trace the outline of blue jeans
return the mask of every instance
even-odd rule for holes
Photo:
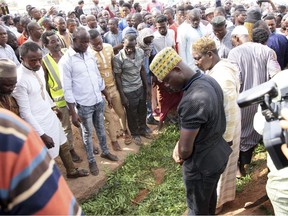
[[[82,137],[85,148],[87,154],[87,158],[89,163],[96,162],[93,152],[93,145],[92,141],[93,125],[94,125],[99,143],[103,154],[108,154],[109,150],[106,143],[106,137],[104,125],[104,112],[105,104],[103,99],[102,102],[96,104],[92,106],[82,106],[84,105],[77,104],[78,114],[82,122],[81,125],[82,133]]]

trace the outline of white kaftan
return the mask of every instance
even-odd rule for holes
[[[231,64],[228,60],[222,59],[209,71],[206,73],[215,79],[221,87],[223,91],[224,101],[224,108],[226,120],[226,130],[223,137],[227,142],[233,141],[232,152],[229,157],[225,171],[222,174],[219,180],[217,188],[217,208],[221,206],[225,203],[234,200],[236,195],[236,180],[237,164],[239,155],[239,151],[241,128],[241,112],[237,102],[240,86],[239,72],[235,66]]]
[[[40,136],[44,134],[44,133],[52,138],[55,144],[55,147],[48,149],[49,154],[53,159],[59,155],[59,147],[67,141],[67,139],[65,135],[60,121],[50,107],[54,104],[51,99],[46,90],[46,84],[44,76],[44,73],[42,68],[36,72],[33,71],[28,69],[21,64],[17,71],[17,82],[16,87],[12,94],[16,100],[19,106],[20,116],[33,127]],[[41,94],[42,90],[45,96],[44,100]],[[35,76],[35,72],[40,79],[40,80]]]

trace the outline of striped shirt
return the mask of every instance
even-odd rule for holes
[[[56,164],[49,156],[46,148],[36,132],[26,123],[14,114],[7,110],[0,109],[0,215],[5,214],[10,214],[14,215],[18,214],[23,215],[41,214],[48,215],[52,214],[63,215],[79,215],[83,214],[81,209],[63,177],[60,173]]]
[[[267,81],[282,69],[277,61],[277,57],[274,51],[268,47],[264,45],[256,43],[251,42],[247,42],[231,50],[228,56],[228,60],[237,67],[240,73],[240,92],[245,91],[249,89],[259,85]],[[240,149],[243,153],[254,147],[259,141],[262,137],[253,129],[253,118],[257,110],[257,105],[253,105],[241,109],[241,138]]]
[[[136,48],[135,51],[135,58],[133,59],[129,58],[126,54],[124,49],[123,49],[114,57],[113,62],[113,70],[115,74],[121,74],[123,91],[126,93],[132,92],[137,90],[138,89],[143,85],[140,73],[141,72],[141,68],[144,67],[144,52],[141,48]]]

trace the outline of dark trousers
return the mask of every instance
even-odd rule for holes
[[[146,92],[145,92],[143,87],[140,87],[140,88],[132,92],[126,93],[125,94],[126,97],[129,102],[129,106],[125,107],[127,116],[128,126],[132,136],[138,136],[145,133],[146,131],[146,116],[147,112],[146,103]]]
[[[222,171],[217,173],[210,176],[206,176],[202,174],[198,171],[193,172],[193,179],[185,179],[185,173],[184,176],[184,182],[186,190],[186,198],[188,209],[188,215],[213,215],[215,214],[217,199],[217,185]]]
[[[241,165],[250,164],[252,159],[254,149],[256,148],[254,147],[252,148],[251,148],[245,152],[240,151],[239,156],[239,161]]]

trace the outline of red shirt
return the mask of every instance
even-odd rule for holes
[[[175,47],[178,54],[178,50],[177,35],[177,30],[179,26],[175,21],[169,28],[170,29],[172,29],[175,33],[175,39],[174,37],[176,46]]]
[[[24,42],[28,40],[28,39],[23,33],[18,37],[17,41],[19,46],[23,44]]]
[[[151,2],[147,4],[146,8],[147,12],[152,12],[150,11],[154,8],[156,8],[160,11],[162,11],[163,7],[162,3],[158,2],[153,3],[155,2]]]

